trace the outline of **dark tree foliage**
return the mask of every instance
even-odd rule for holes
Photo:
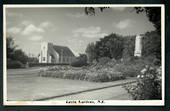
[[[78,60],[79,58],[79,60],[87,62],[87,55],[85,54],[79,54]]]
[[[149,56],[153,56],[158,59],[161,60],[161,38],[159,34],[157,32],[153,31],[151,32],[147,32],[144,36],[143,41],[142,45],[143,43],[143,51],[142,49],[143,56],[146,56],[144,57]]]
[[[110,34],[112,35],[105,36],[105,37],[100,39],[100,41],[97,41],[95,46],[96,60],[97,60],[102,57],[107,57],[116,59],[120,59],[122,57],[123,51],[123,40],[122,36],[115,34]]]
[[[24,64],[26,64],[28,61],[28,57],[21,49],[17,49],[16,51],[15,49],[14,58],[15,56],[14,60],[17,60]]]
[[[88,15],[95,15],[95,8],[93,7],[85,7],[85,13]]]
[[[28,62],[31,63],[38,63],[38,59],[35,57],[28,57]]]
[[[88,15],[95,15],[96,11],[96,9],[99,9],[102,13],[103,11],[103,10],[108,8],[110,7],[98,7],[96,8],[92,7],[85,7],[85,13]]]
[[[161,7],[135,7],[137,13],[140,13],[145,12],[150,22],[151,22],[155,25],[154,26],[160,35],[161,31]]]
[[[124,37],[124,42],[123,46],[124,44],[123,54],[123,58],[126,59],[128,58],[129,59],[134,56],[135,44],[135,40],[136,36],[128,36]]]
[[[9,58],[14,59],[14,55],[17,45],[16,46],[12,37],[7,37],[6,41],[7,43],[6,42],[7,52],[7,58]]]
[[[104,37],[105,38],[100,38],[100,40],[98,41],[96,41],[95,45],[94,43],[90,43],[87,47],[86,49],[86,53],[88,57],[88,60],[89,58],[91,63],[93,60],[97,60],[98,61],[99,59],[104,57],[113,58],[117,60],[123,58],[128,58],[133,57],[134,53],[135,41],[135,36],[122,36],[117,34],[113,34],[113,33],[109,35]]]
[[[17,64],[18,64],[22,63],[20,64],[26,64],[28,62],[36,62],[39,60],[37,58],[33,57],[28,57],[23,50],[19,49],[15,49],[17,48],[17,45],[15,43],[13,38],[11,37],[7,37],[7,42],[6,40],[7,44],[6,42],[7,50],[7,56],[8,64],[12,65],[11,66],[11,67]],[[22,65],[18,65],[20,66]]]
[[[125,61],[125,59],[129,59],[133,58],[134,54],[135,46],[135,40],[136,36],[123,36],[116,34],[111,34],[107,36],[106,36],[103,38],[102,38],[94,44],[89,44],[86,49],[86,54],[88,55],[88,59],[90,58],[91,63],[94,59],[95,60],[99,61],[98,60],[103,57],[107,57],[117,59],[117,60],[123,58]],[[153,58],[157,58],[157,59],[161,60],[161,38],[159,34],[155,31],[151,31],[153,32],[148,32],[143,36],[142,43],[143,48],[142,49],[142,56],[145,57],[149,57],[149,56]]]

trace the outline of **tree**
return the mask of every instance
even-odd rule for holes
[[[161,7],[135,7],[137,13],[140,13],[145,12],[149,20],[149,21],[153,23],[155,28],[156,28],[156,30],[160,35],[161,33]]]
[[[88,15],[95,15],[96,11],[96,9],[99,9],[102,13],[103,11],[103,10],[108,8],[110,7],[100,7],[96,8],[92,7],[85,7],[85,13]]]
[[[15,52],[14,57],[16,58],[13,60],[17,60],[24,64],[26,64],[28,61],[28,57],[21,49],[17,49]]]
[[[92,43],[89,43],[87,47],[85,52],[86,52],[88,60],[89,64],[90,63],[94,60],[96,56],[95,49],[95,45],[92,41]]]
[[[136,36],[128,36],[124,37],[124,42],[123,46],[124,44],[123,55],[123,59],[127,59],[126,60],[130,59],[134,56],[135,46],[135,40]]]
[[[111,34],[107,36],[104,36],[106,37],[100,39],[100,41],[97,41],[95,45],[95,52],[96,58],[95,56],[96,60],[97,60],[102,57],[107,57],[111,58],[118,59],[122,58],[123,50],[124,49],[123,46],[124,42],[123,44],[123,37],[119,35],[115,34]]]
[[[143,40],[143,53],[142,51],[143,55],[144,56],[150,56],[155,57],[160,60],[161,60],[161,39],[160,35],[156,32],[154,31],[150,31],[152,32],[147,32],[144,37]]]
[[[31,63],[38,63],[38,58],[34,57],[28,57],[28,62]]]
[[[16,46],[12,37],[7,37],[7,42],[6,40],[7,44],[6,42],[7,52],[7,59],[14,59],[15,58],[14,55],[17,45]]]
[[[26,64],[28,61],[28,57],[25,53],[25,52],[20,49],[15,49],[18,47],[15,43],[13,38],[11,37],[7,37],[7,44],[6,42],[7,50],[7,59],[11,61],[9,62],[18,61],[22,63],[22,64]]]

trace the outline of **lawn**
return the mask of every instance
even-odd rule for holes
[[[76,80],[70,80],[55,78],[50,78],[38,77],[36,73],[34,74],[27,74],[24,70],[25,74],[19,74],[21,75],[14,74],[12,75],[10,71],[12,70],[8,71],[9,75],[7,77],[7,96],[8,100],[34,100],[49,97],[66,94],[69,93],[85,90],[90,89],[107,86],[110,85],[124,82],[127,80],[113,82],[101,83],[91,82]],[[121,92],[126,94],[126,91],[121,89],[120,91],[124,91],[125,92]],[[99,97],[100,99],[100,96]]]

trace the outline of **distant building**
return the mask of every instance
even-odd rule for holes
[[[75,57],[73,53],[68,47],[64,46],[60,46],[54,45],[51,43],[49,43],[45,42],[41,44],[41,50],[39,56],[39,63],[64,63],[68,64],[66,63],[71,63]]]
[[[141,35],[137,35],[135,41],[135,47],[134,56],[139,57],[143,56],[142,55],[142,40],[143,36]]]

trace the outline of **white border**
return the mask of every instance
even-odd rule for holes
[[[50,105],[57,105],[61,106],[66,105],[68,106],[73,105],[80,106],[84,105],[89,106],[164,106],[165,104],[165,6],[162,4],[125,4],[127,5],[118,4],[114,5],[110,4],[99,4],[101,5],[93,4],[67,4],[51,5],[48,4],[44,5],[40,4],[36,5],[32,4],[28,5],[24,4],[20,5],[18,4],[14,4],[16,5],[3,5],[3,105],[12,106],[32,105],[45,105],[43,106]],[[6,8],[48,8],[50,7],[73,7],[161,7],[161,48],[162,54],[161,52],[162,62],[162,100],[104,100],[106,104],[67,104],[65,100],[51,101],[6,101],[7,99],[7,75],[6,54]],[[97,103],[97,100],[93,100],[96,101]]]

